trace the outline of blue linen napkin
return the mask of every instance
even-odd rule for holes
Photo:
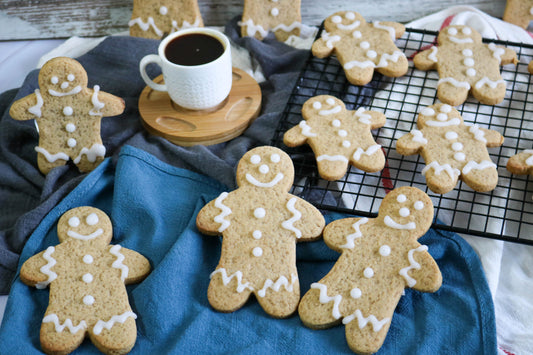
[[[110,215],[114,228],[113,244],[119,244],[139,252],[149,259],[154,270],[141,284],[128,286],[131,306],[137,315],[138,338],[131,354],[207,354],[230,353],[234,354],[351,353],[346,343],[343,325],[320,331],[304,327],[297,314],[282,320],[270,318],[253,298],[239,310],[228,314],[216,312],[208,305],[207,294],[210,273],[215,269],[220,255],[221,239],[200,234],[195,227],[196,214],[208,202],[227,189],[224,185],[208,177],[166,164],[140,149],[124,146],[115,169],[109,158],[90,174],[46,216],[27,242],[21,255],[19,266],[31,256],[57,243],[56,222],[67,209],[83,205],[96,206]],[[379,354],[491,354],[496,353],[496,336],[493,303],[480,262],[471,247],[456,234],[430,230],[419,242],[428,245],[430,254],[436,259],[443,276],[443,284],[440,290],[432,295],[407,289],[397,308],[387,337]],[[39,331],[43,315],[48,304],[48,289],[40,290],[23,285],[17,273],[0,330],[0,354],[40,354]],[[308,290],[311,283],[317,281],[331,269],[339,255],[320,241],[297,244],[298,268],[302,295]],[[97,350],[87,339],[73,354],[97,354]],[[325,214],[327,222],[351,216],[329,212]]]

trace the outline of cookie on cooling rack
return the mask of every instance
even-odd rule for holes
[[[508,171],[514,174],[521,175],[533,175],[533,149],[526,149],[515,155],[510,158],[507,163],[506,167]]]
[[[523,28],[527,28],[531,20],[533,20],[533,0],[507,0],[505,10],[503,16],[503,20],[510,23],[514,24]]]

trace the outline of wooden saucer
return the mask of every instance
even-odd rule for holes
[[[186,109],[179,106],[172,101],[166,92],[156,91],[147,86],[142,92],[139,99],[139,110],[145,128],[151,133],[165,138],[175,144],[183,146],[191,146],[200,144],[211,145],[227,141],[240,135],[258,115],[261,107],[261,91],[257,82],[249,75],[242,70],[233,67],[233,81],[232,88],[226,100],[217,107],[209,110],[197,111]],[[163,76],[161,75],[153,80],[157,83],[163,83]]]

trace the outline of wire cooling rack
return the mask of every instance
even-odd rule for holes
[[[507,83],[506,97],[502,103],[495,106],[483,105],[472,98],[457,108],[465,121],[500,132],[506,138],[502,147],[488,149],[491,159],[498,167],[499,179],[497,187],[490,193],[478,193],[460,181],[454,190],[443,195],[437,194],[428,189],[421,171],[425,166],[425,162],[419,155],[403,156],[396,152],[396,140],[416,127],[417,116],[421,109],[437,102],[436,89],[439,78],[436,71],[421,71],[414,68],[412,58],[417,52],[429,48],[436,43],[437,32],[412,29],[407,29],[405,34],[396,43],[409,59],[409,71],[405,76],[398,78],[389,78],[376,73],[371,83],[363,87],[354,86],[347,81],[343,70],[335,56],[321,59],[310,56],[305,65],[290,97],[271,144],[282,148],[290,154],[295,166],[295,181],[292,192],[307,199],[321,209],[350,213],[361,216],[376,217],[382,198],[393,188],[403,186],[413,186],[425,191],[431,198],[435,207],[434,228],[467,234],[533,245],[533,179],[528,176],[512,175],[505,168],[508,159],[522,150],[533,148],[533,85],[530,90],[530,75],[527,70],[527,65],[533,58],[533,46],[503,41],[489,41],[516,50],[520,62],[517,66],[507,65],[502,68],[502,75]],[[321,179],[318,175],[315,158],[308,145],[291,149],[283,145],[283,134],[302,120],[301,107],[311,97],[324,94],[332,95],[342,100],[350,111],[361,107],[382,112],[388,117],[385,126],[373,132],[374,138],[384,148],[387,160],[385,169],[377,173],[366,173],[351,166],[343,179],[332,182]]]

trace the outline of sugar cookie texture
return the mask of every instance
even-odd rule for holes
[[[441,287],[442,277],[437,264],[428,252],[427,246],[419,244],[417,240],[430,228],[433,218],[433,206],[429,197],[423,191],[410,187],[401,187],[390,192],[383,200],[377,218],[348,218],[335,221],[327,225],[324,231],[324,242],[332,249],[340,253],[340,257],[327,275],[319,281],[312,284],[310,290],[304,295],[299,306],[299,314],[303,324],[316,330],[331,327],[341,323],[345,325],[346,338],[349,346],[356,353],[369,354],[378,351],[385,339],[397,304],[406,287],[425,292],[435,292]]]
[[[507,0],[506,6],[503,17],[504,21],[514,24],[523,28],[527,28],[531,20],[533,20],[533,0]]]
[[[130,307],[125,284],[139,283],[150,273],[150,265],[148,260],[137,252],[124,248],[119,245],[109,245],[112,238],[112,224],[107,215],[101,210],[91,207],[78,207],[68,211],[58,220],[57,231],[60,244],[50,247],[27,260],[21,267],[20,278],[25,284],[41,289],[49,287],[49,303],[42,321],[40,336],[42,349],[48,354],[65,354],[74,351],[83,341],[87,335],[98,349],[107,354],[125,354],[133,348],[137,333],[135,320],[137,316]]]
[[[130,36],[158,39],[162,38],[164,35],[175,32],[181,29],[203,27],[203,22],[197,0],[177,0],[173,1],[165,0],[134,0],[131,20],[129,22]]]
[[[359,13],[354,12],[342,11],[329,16],[324,23],[324,29],[320,38],[313,43],[312,50],[313,55],[319,58],[324,58],[335,54],[343,67],[348,80],[355,85],[365,85],[371,81],[375,70],[386,76],[397,77],[405,75],[408,69],[408,62],[403,52],[400,51],[394,43],[394,40],[401,37],[405,31],[405,27],[401,23],[391,22],[379,22],[367,23]]]
[[[470,27],[453,25],[442,29],[438,36],[438,45],[417,54],[414,58],[414,64],[417,69],[424,70],[437,70],[440,78],[438,82],[437,95],[440,101],[455,106],[462,104],[467,98],[469,92],[483,104],[494,105],[503,101],[506,90],[506,84],[500,73],[500,66],[508,64],[518,64],[516,53],[510,49],[498,46],[493,43],[487,44],[482,43],[481,35]]]
[[[459,178],[474,190],[484,192],[492,190],[496,187],[498,180],[497,166],[492,162],[486,147],[497,147],[503,145],[504,137],[496,131],[483,128],[476,125],[466,125],[456,109],[447,104],[436,104],[423,109],[419,114],[417,124],[418,128],[403,136],[397,141],[396,148],[401,155],[409,155],[420,154],[426,162],[426,167],[421,171],[425,176],[428,187],[434,192],[442,194],[451,191],[456,185]]]
[[[284,143],[291,148],[308,143],[315,154],[319,173],[321,177],[327,180],[336,180],[342,178],[346,173],[349,164],[368,172],[376,172],[382,170],[385,164],[385,156],[380,145],[376,143],[370,131],[383,126],[386,120],[385,116],[381,113],[360,108],[355,111],[347,110],[343,102],[335,97],[327,95],[322,95],[311,98],[304,103],[302,110],[303,120],[296,126],[287,131],[284,136]]]
[[[294,170],[292,162],[288,155],[279,149],[266,146],[253,149],[245,154],[240,161],[237,168],[237,183],[239,188],[229,193],[225,192],[202,208],[197,217],[196,224],[201,233],[223,236],[221,256],[218,265],[212,274],[208,290],[208,300],[214,309],[224,312],[233,312],[241,307],[253,293],[264,310],[270,315],[277,318],[288,317],[296,311],[300,297],[299,281],[296,266],[296,242],[314,240],[320,237],[326,221],[319,211],[308,202],[288,193],[294,178]]]
[[[514,174],[523,175],[533,175],[533,149],[526,149],[515,155],[510,158],[507,163],[506,167],[508,171]]]
[[[14,102],[10,110],[11,117],[16,120],[26,120],[35,119],[39,130],[39,144],[35,149],[38,154],[37,160],[39,169],[43,174],[47,174],[52,168],[65,165],[70,158],[82,172],[92,171],[105,157],[106,149],[102,142],[100,135],[101,117],[115,116],[121,114],[125,107],[124,101],[120,98],[100,90],[100,86],[96,85],[91,89],[87,87],[88,80],[86,71],[75,59],[60,57],[49,60],[40,70],[38,78],[39,87],[34,93]]]
[[[285,42],[291,35],[300,36],[301,25],[301,19],[300,0],[245,0],[242,19],[239,23],[241,27],[241,35],[244,37],[254,37],[261,40],[267,36],[269,32],[273,32],[277,40]]]

